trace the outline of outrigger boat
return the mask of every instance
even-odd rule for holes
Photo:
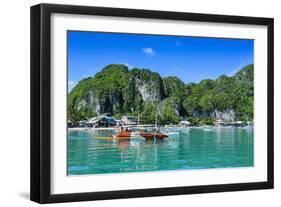
[[[145,138],[147,140],[154,140],[154,139],[158,140],[162,140],[168,137],[168,135],[159,132],[157,133],[149,133],[145,132],[141,133],[133,133],[129,131],[124,131],[126,132],[120,132],[120,133],[115,135],[109,134],[108,137],[96,137],[99,138],[105,138],[121,140],[128,140],[135,137],[136,138],[140,136],[141,137]]]
[[[115,135],[109,134],[109,137],[118,139],[122,140],[121,139],[123,140],[126,139],[124,140],[129,139],[131,138],[131,132],[129,131],[121,131],[119,134]]]
[[[140,136],[144,137],[146,140],[153,140],[155,139],[160,140],[168,137],[168,135],[160,133],[140,133]]]
[[[155,126],[155,131],[154,133],[150,133],[144,132],[146,133],[140,133],[140,136],[144,137],[147,140],[154,140],[154,139],[158,140],[162,140],[168,137],[169,136],[160,132],[160,128],[158,128],[157,123],[158,113],[156,113]]]
[[[119,134],[115,135],[111,135],[112,137],[116,136],[114,137],[123,137],[121,138],[127,137],[131,137],[131,132],[120,132]]]
[[[123,131],[123,130],[122,128],[120,133],[119,131],[119,133],[115,135],[113,134],[109,134],[106,136],[96,136],[96,138],[107,139],[112,139],[125,140],[129,140],[132,136],[132,132],[130,131]]]
[[[158,140],[162,140],[170,136],[167,135],[162,133],[161,133],[159,128],[157,126],[157,115],[156,113],[156,117],[155,128],[156,128],[155,132],[150,133],[148,132],[133,132],[127,128],[126,127],[125,131],[123,127],[121,127],[121,132],[115,135],[109,134],[108,137],[96,137],[99,138],[106,138],[113,139],[128,140],[132,138],[133,137],[139,137],[139,136],[143,137],[147,140],[154,140],[154,139]]]
[[[157,140],[163,139],[168,137],[168,135],[160,133],[139,133],[140,136],[146,138],[144,139],[148,140],[159,139]],[[129,138],[133,137],[131,132],[120,132],[119,134],[115,135],[109,135],[110,137],[120,139],[126,139],[124,138],[131,139]]]

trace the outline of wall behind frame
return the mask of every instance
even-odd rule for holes
[[[0,158],[1,162],[0,179],[1,206],[37,206],[38,204],[29,201],[29,107],[30,100],[29,88],[30,84],[29,69],[29,7],[34,4],[43,3],[77,4],[93,6],[122,7],[141,9],[145,9],[166,10],[188,12],[208,13],[251,16],[271,17],[275,18],[275,57],[281,56],[281,17],[280,8],[281,4],[278,0],[256,1],[250,0],[246,1],[242,0],[231,1],[217,0],[210,1],[198,0],[192,0],[186,1],[182,0],[164,1],[138,0],[125,0],[121,1],[115,0],[98,0],[92,1],[80,0],[79,2],[74,0],[65,1],[61,0],[53,1],[55,0],[33,0],[27,1],[15,0],[13,1],[4,1],[1,5],[3,9],[0,14],[1,23],[0,44],[1,61],[0,62],[0,92],[1,96],[0,107],[0,123],[1,133]],[[53,204],[53,206],[122,206],[122,207],[159,205],[168,207],[176,205],[179,206],[214,206],[218,207],[223,206],[233,207],[240,206],[264,206],[281,202],[281,181],[278,175],[281,174],[281,166],[280,162],[281,152],[278,148],[281,144],[280,135],[281,137],[281,109],[280,111],[281,102],[281,71],[277,69],[281,67],[281,59],[275,58],[275,176],[275,190],[246,191],[242,192],[219,193],[163,197],[128,199],[109,201],[102,201],[75,203]]]

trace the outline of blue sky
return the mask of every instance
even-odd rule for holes
[[[162,77],[171,76],[176,76],[186,83],[193,82],[197,83],[206,78],[215,79],[223,74],[230,76],[235,74],[240,69],[244,66],[253,62],[254,40],[231,39],[213,38],[205,38],[170,36],[129,34],[88,32],[68,31],[68,87],[70,91],[82,78],[93,76],[108,64],[126,64],[130,69],[134,67],[142,68],[146,68],[159,73]]]

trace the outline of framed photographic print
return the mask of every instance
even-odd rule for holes
[[[262,189],[273,189],[273,19],[267,18],[217,15],[111,8],[45,4],[41,4],[31,7],[31,200],[42,203],[94,200],[201,193]]]

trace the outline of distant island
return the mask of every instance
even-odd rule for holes
[[[231,77],[222,74],[217,80],[206,79],[197,84],[193,83],[186,84],[178,77],[173,76],[165,77],[161,77],[160,74],[147,69],[134,68],[129,70],[127,66],[122,64],[112,64],[106,66],[92,77],[83,79],[68,93],[68,120],[75,123],[84,120],[106,113],[108,113],[120,120],[122,116],[133,116],[138,117],[143,123],[150,124],[155,123],[155,117],[157,117],[157,122],[162,125],[173,124],[177,124],[183,120],[187,120],[193,125],[212,125],[216,120],[231,121],[241,121],[245,122],[253,120],[254,88],[253,82],[254,76],[254,64],[247,65]]]

